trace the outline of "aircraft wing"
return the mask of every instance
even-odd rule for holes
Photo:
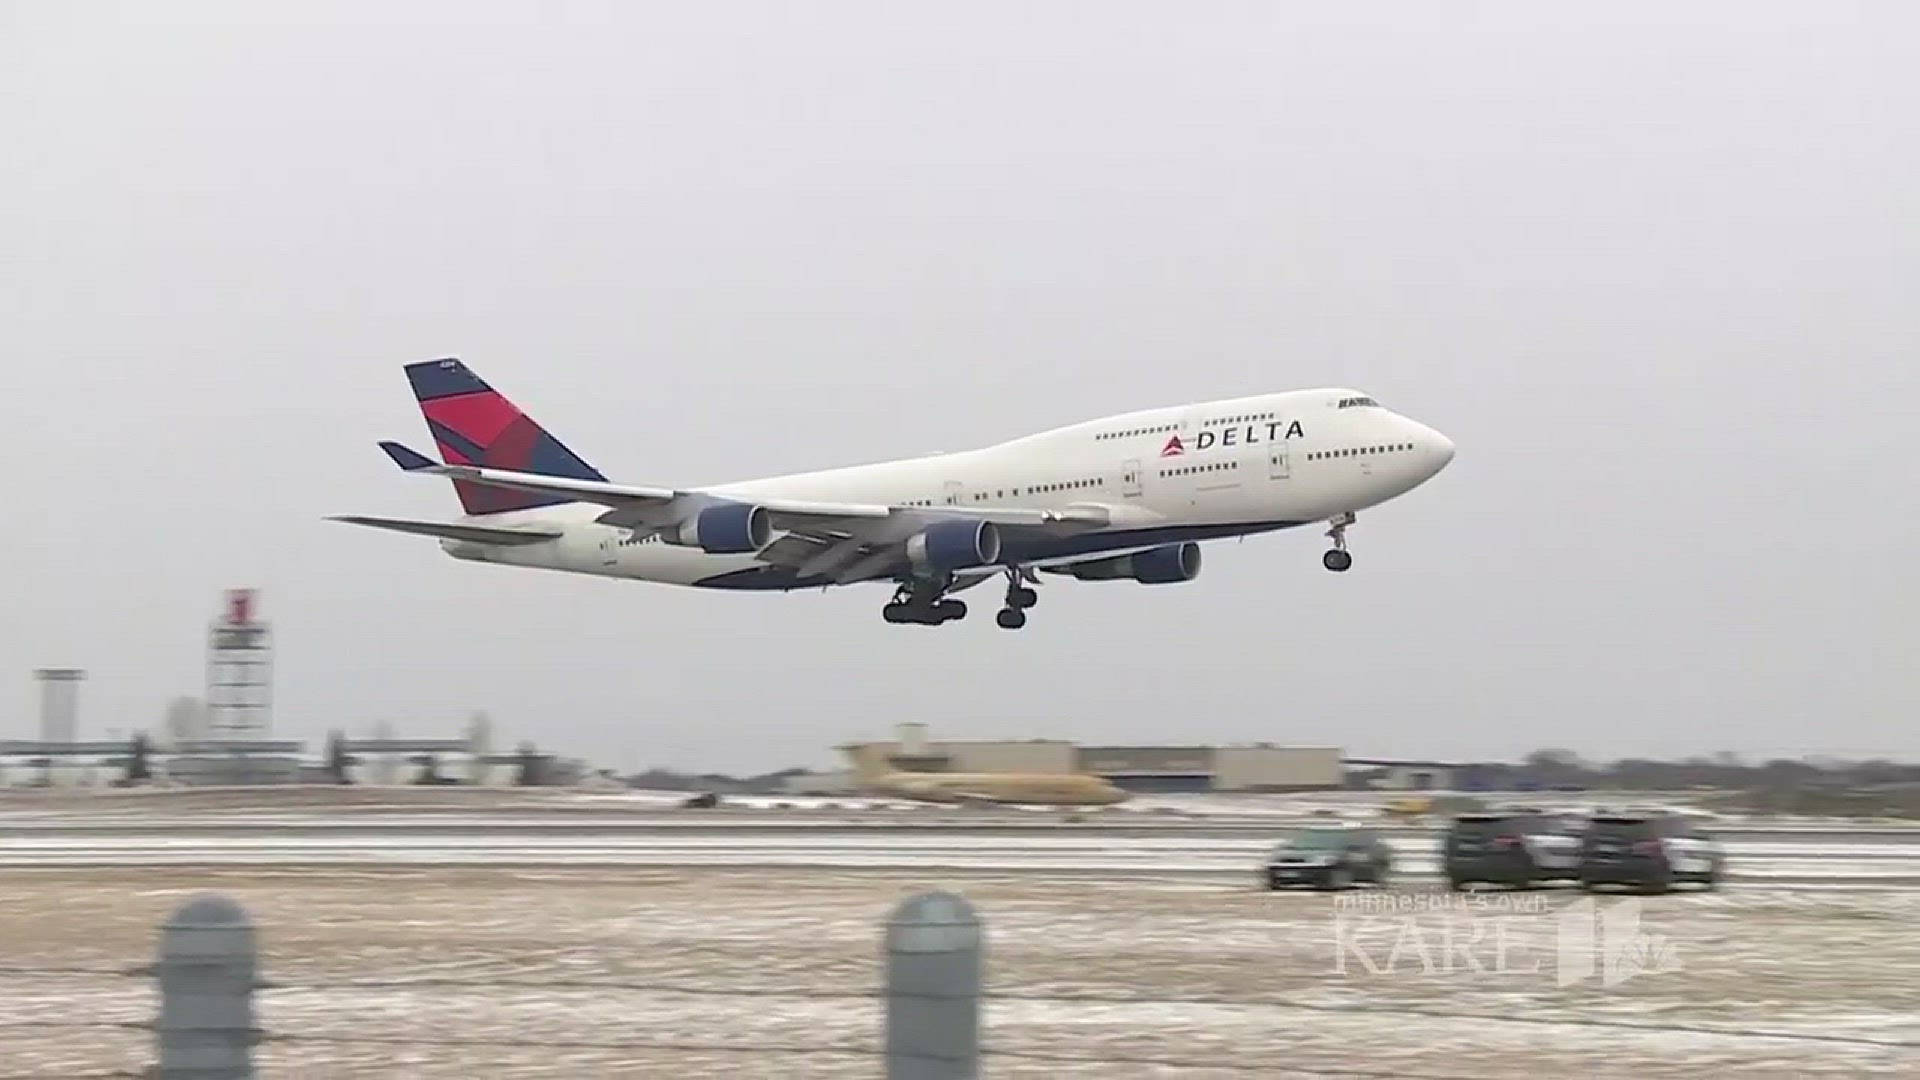
[[[1035,569],[1052,573],[1069,573],[1074,566],[1085,563],[1103,562],[1117,557],[1145,552],[1162,545],[1152,544],[1134,546],[1103,548],[1097,552],[1040,561],[1032,564]]]
[[[598,522],[641,530],[656,530],[678,523],[706,506],[748,502],[766,509],[772,527],[788,534],[759,553],[761,561],[793,567],[803,577],[829,576],[841,583],[889,577],[906,561],[905,542],[931,525],[948,520],[987,521],[1004,530],[1035,530],[1059,536],[1107,526],[1112,517],[1105,507],[1093,504],[1055,510],[949,506],[918,507],[724,495],[664,487],[634,486],[595,480],[570,479],[477,466],[439,463],[396,442],[382,442],[380,446],[402,470],[609,507]]]

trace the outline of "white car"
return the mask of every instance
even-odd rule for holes
[[[1724,872],[1724,853],[1721,845],[1684,815],[1667,811],[1597,813],[1591,820],[1581,851],[1579,874],[1581,885],[1590,890],[1605,885],[1627,886],[1654,893],[1664,892],[1674,885],[1691,883],[1710,890],[1717,886]]]

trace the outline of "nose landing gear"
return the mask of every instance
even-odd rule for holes
[[[1333,547],[1323,554],[1323,565],[1328,571],[1343,572],[1350,568],[1353,560],[1346,547],[1345,530],[1355,522],[1356,516],[1351,512],[1346,512],[1330,520],[1330,528],[1326,534],[1332,541]]]

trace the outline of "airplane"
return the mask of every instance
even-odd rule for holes
[[[378,444],[400,470],[450,479],[465,515],[453,521],[342,514],[330,520],[437,538],[446,554],[462,560],[718,589],[791,590],[880,581],[895,586],[882,617],[891,624],[938,625],[964,618],[968,605],[953,595],[998,577],[1006,583],[996,625],[1014,631],[1026,625],[1043,572],[1084,581],[1188,582],[1200,573],[1200,542],[1327,523],[1324,568],[1342,573],[1352,566],[1346,536],[1358,513],[1411,491],[1439,473],[1454,457],[1454,444],[1442,434],[1352,389],[1297,390],[1137,411],[1065,426],[971,450],[696,488],[616,484],[573,452],[456,358],[407,364],[404,369],[442,461],[393,441]]]
[[[1131,795],[1103,777],[1084,774],[976,774],[893,771],[856,780],[864,790],[875,795],[944,804],[1067,806],[1111,805],[1127,800]]]
[[[1102,776],[1079,773],[968,773],[899,770],[868,746],[853,754],[852,780],[861,791],[871,795],[947,804],[1075,806],[1112,805],[1129,799],[1131,794]]]

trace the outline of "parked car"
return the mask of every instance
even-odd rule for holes
[[[1707,889],[1715,889],[1724,871],[1724,853],[1719,843],[1686,816],[1668,811],[1597,814],[1591,821],[1581,851],[1579,879],[1583,887],[1591,890],[1604,885],[1630,886],[1649,893],[1662,893],[1675,884],[1692,883]]]
[[[1524,808],[1462,814],[1453,818],[1443,843],[1443,871],[1450,886],[1457,890],[1477,882],[1528,888],[1550,881],[1577,881],[1581,851],[1581,823],[1577,817]]]
[[[1279,844],[1270,855],[1263,870],[1262,881],[1269,890],[1301,885],[1326,890],[1344,890],[1360,882],[1384,887],[1388,883],[1392,862],[1391,851],[1375,831],[1364,826],[1303,829]]]

